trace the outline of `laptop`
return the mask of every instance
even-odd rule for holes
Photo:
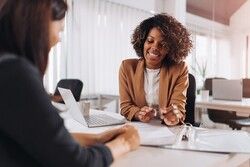
[[[98,114],[91,114],[91,110],[90,113],[90,114],[86,116],[83,115],[83,111],[82,113],[81,110],[78,104],[74,98],[72,93],[70,89],[60,88],[58,88],[59,91],[65,103],[65,104],[69,111],[73,119],[74,119],[85,126],[90,127],[100,127],[114,125],[118,125],[123,124],[126,122],[125,118],[121,119],[115,118],[107,114],[105,114],[105,112]]]
[[[242,99],[242,80],[235,80],[217,79],[213,79],[212,84],[213,99],[226,100],[241,101]]]

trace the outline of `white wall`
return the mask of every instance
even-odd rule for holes
[[[164,0],[163,6],[164,5],[163,11],[168,13],[169,14],[173,16],[180,22],[185,25],[186,21],[186,0]]]
[[[231,65],[232,69],[232,77],[235,78],[240,78],[245,77],[246,73],[245,64],[244,62],[246,58],[246,35],[250,33],[250,18],[249,20],[250,14],[250,2],[249,0],[244,3],[239,10],[234,13],[230,19],[230,28],[232,33],[231,34],[231,51],[232,55],[231,58],[233,63]]]
[[[179,21],[183,24],[185,25],[186,17],[186,0],[110,0],[108,1],[120,4],[121,4],[135,8],[148,11],[152,13],[160,13],[165,12],[173,16]]]
[[[109,1],[120,4],[126,5],[131,7],[148,11],[152,13],[154,12],[155,13],[167,12],[169,14],[173,16],[178,20],[184,24],[185,24],[186,4],[186,0],[109,0]]]
[[[199,16],[188,13],[186,15],[186,22],[190,28],[191,28],[197,32],[198,31],[200,33],[210,33],[219,37],[222,37],[229,36],[231,32],[229,26],[224,25],[220,23],[209,20]]]
[[[156,2],[154,2],[158,0],[110,0],[108,1],[114,2],[120,4],[121,4],[135,8],[144,10],[149,11],[154,11],[155,5]]]
[[[241,7],[239,10],[234,13],[230,19],[230,27],[235,30],[239,30],[243,32],[241,33],[248,34],[250,33],[250,17],[249,19],[250,13],[250,0],[247,0]]]

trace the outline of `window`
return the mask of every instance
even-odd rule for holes
[[[229,76],[230,74],[230,44],[229,40],[230,39],[213,36],[208,35],[210,34],[202,34],[194,32],[192,32],[193,45],[194,45],[192,52],[190,54],[187,59],[187,62],[189,66],[190,72],[195,76],[197,84],[197,89],[201,89],[203,85],[206,78],[213,77],[222,77]]]
[[[67,14],[66,27],[64,34],[63,41],[55,48],[51,52],[49,68],[46,76],[44,80],[46,88],[53,91],[53,89],[60,78],[77,78],[82,80],[84,84],[83,90],[83,94],[94,94],[98,93],[118,95],[118,77],[119,67],[123,59],[137,57],[130,43],[131,36],[136,26],[143,20],[151,16],[151,13],[141,10],[103,0],[75,0],[73,1],[69,1],[70,9]]]

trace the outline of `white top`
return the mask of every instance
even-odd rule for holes
[[[150,69],[146,68],[144,72],[144,84],[145,98],[147,103],[149,107],[159,106],[159,83],[160,75],[159,77],[160,69],[161,68],[157,69]]]

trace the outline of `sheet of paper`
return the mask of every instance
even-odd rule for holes
[[[137,127],[141,141],[141,145],[145,145],[160,146],[165,145],[174,144],[176,137],[176,135],[172,132],[166,126],[161,124],[160,121],[152,121],[149,123],[133,122],[132,124],[136,127]]]

